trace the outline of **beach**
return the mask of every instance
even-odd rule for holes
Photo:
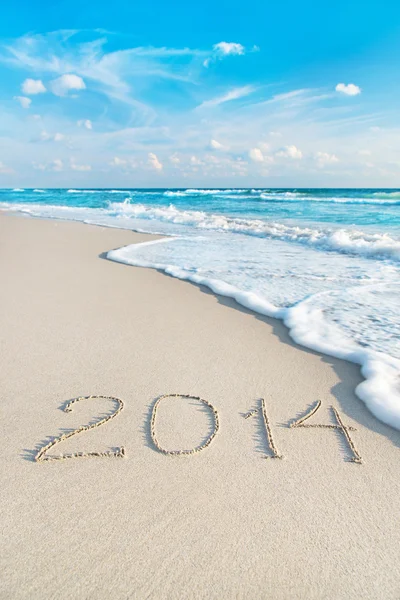
[[[296,346],[282,322],[256,314],[202,286],[174,279],[156,270],[128,266],[107,260],[107,252],[125,245],[147,241],[156,237],[106,227],[0,214],[1,290],[0,294],[1,434],[1,599],[55,598],[176,599],[400,598],[399,460],[400,433],[376,419],[353,392],[362,379],[358,366]],[[185,456],[166,456],[155,447],[151,435],[151,414],[157,397],[171,393],[203,398],[216,409],[220,425],[215,437],[204,450]],[[160,403],[155,425],[162,448],[185,449],[199,446],[213,431],[212,410],[194,398],[166,398]],[[111,396],[123,400],[123,410],[110,422],[74,436],[47,452],[46,456],[83,452],[108,452],[123,447],[126,455],[35,462],[37,451],[55,437],[110,414],[116,402],[102,398],[78,402],[70,413],[63,410],[70,399],[89,395]],[[306,423],[337,425],[331,407],[337,410],[347,430],[290,426],[320,400],[322,406]],[[260,406],[263,397],[273,442],[282,460],[274,459]],[[357,464],[345,433],[349,434],[363,464]],[[246,420],[245,415],[258,407],[258,412]]]

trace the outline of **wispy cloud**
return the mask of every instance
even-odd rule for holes
[[[22,107],[23,108],[28,109],[30,106],[32,101],[30,98],[22,96],[14,96],[14,100],[16,100]]]
[[[117,156],[116,156],[114,157],[113,157],[109,164],[113,167],[126,167],[128,163],[127,159],[124,159]]]
[[[0,174],[11,174],[14,172],[13,169],[12,169],[6,165],[1,161],[0,162]]]
[[[32,141],[35,142],[39,141],[43,142],[47,142],[51,141],[60,142],[64,140],[65,136],[61,133],[58,132],[54,134],[51,134],[44,130],[42,130],[39,135],[35,137]]]
[[[81,119],[77,121],[77,123],[78,127],[82,127],[87,129],[88,130],[92,130],[93,126],[92,121],[89,119]]]
[[[224,149],[224,145],[218,141],[214,139],[213,138],[210,142],[210,148],[214,150],[222,150]]]
[[[325,152],[318,151],[315,155],[315,159],[319,167],[325,167],[323,166],[334,164],[339,162],[339,161],[338,157],[334,154],[332,154]]]
[[[285,93],[277,94],[273,96],[269,99],[264,102],[268,103],[276,103],[283,102],[297,98],[306,94],[311,90],[308,89],[297,89]]]
[[[67,34],[63,32],[56,32],[45,35],[29,35],[19,38],[12,43],[5,45],[0,53],[0,62],[11,67],[20,69],[52,78],[50,87],[54,94],[61,96],[67,94],[69,90],[83,90],[85,85],[85,80],[90,80],[95,86],[95,90],[114,100],[124,103],[142,113],[145,117],[152,118],[155,111],[136,97],[131,83],[139,79],[141,85],[150,77],[180,80],[188,80],[190,70],[185,59],[177,65],[175,61],[177,57],[196,57],[200,53],[199,61],[207,53],[188,49],[149,48],[139,47],[109,52],[105,49],[107,39],[102,37],[90,42],[76,43],[74,37],[78,32],[72,31]]]
[[[163,165],[162,164],[159,160],[156,154],[155,154],[151,152],[148,155],[148,162],[149,166],[153,168],[154,170],[159,171],[163,169]]]
[[[83,89],[82,83],[86,78],[96,83],[101,91],[110,97],[144,110],[145,105],[134,97],[134,90],[129,82],[140,78],[140,86],[150,77],[193,83],[193,67],[200,66],[204,60],[244,53],[246,49],[239,43],[218,42],[209,50],[185,48],[147,47],[142,46],[113,51],[106,51],[107,39],[103,36],[89,42],[73,43],[78,32],[73,30],[55,32],[45,35],[26,35],[4,46],[0,56],[0,61],[11,66],[42,74],[60,75],[50,86],[54,94],[63,95],[70,89]],[[42,81],[29,78],[28,87],[43,91],[45,86]],[[76,77],[81,78],[79,84]]]
[[[230,90],[224,94],[205,101],[200,104],[196,109],[201,109],[205,108],[214,107],[233,100],[239,99],[243,97],[247,96],[255,92],[256,88],[251,85],[246,85],[248,86],[238,87]]]
[[[35,161],[32,161],[32,165],[35,170],[43,171],[47,171],[58,172],[62,171],[64,167],[63,161],[60,159],[55,159],[48,163],[39,163]]]
[[[80,171],[82,172],[91,171],[92,168],[91,165],[83,164],[78,164],[76,163],[74,158],[71,158],[70,163],[70,168],[74,171]]]

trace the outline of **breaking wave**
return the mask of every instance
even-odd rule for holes
[[[202,211],[180,210],[171,204],[167,207],[153,207],[142,204],[134,204],[127,201],[123,203],[110,203],[109,208],[113,213],[136,218],[166,222],[193,227],[200,230],[208,230],[232,232],[301,244],[322,250],[361,256],[381,260],[391,260],[400,263],[400,240],[396,239],[385,233],[371,233],[349,229],[320,228],[293,226],[281,223],[252,219],[247,219],[207,213]]]

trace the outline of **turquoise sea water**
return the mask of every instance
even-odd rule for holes
[[[33,216],[76,220],[170,236],[164,242],[132,246],[110,253],[110,258],[134,265],[160,268],[175,276],[207,285],[219,293],[235,297],[239,302],[258,311],[284,320],[295,340],[306,346],[360,363],[367,381],[357,392],[379,418],[400,428],[400,190],[370,189],[256,189],[117,190],[39,190],[0,190],[0,208],[16,210]]]
[[[384,189],[241,189],[207,190],[202,189],[184,190],[136,189],[118,190],[101,189],[91,190],[43,189],[27,190],[13,189],[15,190],[0,190],[0,202],[35,205],[41,204],[58,206],[109,209],[111,204],[123,202],[127,198],[133,203],[140,203],[152,207],[167,207],[172,203],[178,210],[203,210],[207,212],[247,218],[262,219],[312,221],[349,225],[361,225],[379,227],[400,228],[400,190]]]

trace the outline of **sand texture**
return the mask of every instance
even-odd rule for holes
[[[0,338],[1,508],[0,599],[172,599],[400,599],[400,433],[377,421],[353,393],[361,375],[357,367],[295,346],[281,322],[259,316],[200,287],[165,276],[157,271],[130,267],[105,260],[107,250],[150,239],[146,235],[76,223],[38,220],[1,214],[0,219]]]

